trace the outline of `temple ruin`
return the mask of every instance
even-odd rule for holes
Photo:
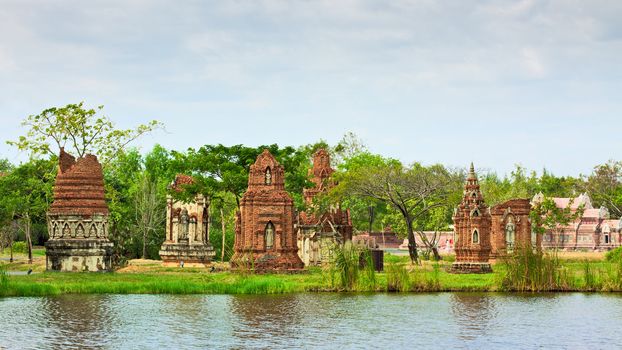
[[[66,271],[108,271],[112,269],[112,256],[113,244],[108,238],[108,221],[109,211],[105,199],[102,167],[95,156],[89,154],[77,160],[61,148],[58,171],[54,187],[54,200],[47,214],[49,240],[45,243],[46,251],[46,266],[47,270]]]
[[[231,260],[232,269],[247,269],[259,272],[291,272],[303,269],[304,265],[297,253],[296,236],[294,230],[294,209],[293,200],[285,190],[284,183],[284,169],[268,150],[264,150],[257,158],[255,163],[250,167],[248,187],[240,202],[240,209],[236,215],[234,254]]]
[[[463,197],[462,201],[456,210],[453,216],[454,227],[456,235],[455,249],[456,257],[456,261],[452,264],[451,272],[456,273],[484,273],[493,272],[489,260],[491,249],[491,235],[492,219],[489,207],[485,203],[475,171],[472,163],[465,184]]]
[[[303,190],[303,194],[308,211],[300,213],[298,217],[297,232],[298,254],[306,265],[321,265],[330,261],[335,247],[342,244],[346,241],[352,239],[352,224],[349,210],[342,210],[339,205],[332,205],[326,210],[319,214],[314,211],[317,204],[313,202],[317,195],[325,192],[333,185],[330,181],[330,176],[334,171],[330,165],[330,154],[324,149],[320,149],[313,155],[313,167],[308,172],[315,187]]]
[[[500,204],[493,206],[491,210],[492,221],[491,244],[491,258],[498,258],[514,251],[514,249],[522,247],[541,247],[541,236],[532,231],[531,221],[529,216],[531,211],[531,204],[529,199],[511,199]]]
[[[166,218],[166,238],[160,249],[159,254],[165,265],[198,266],[204,266],[210,263],[215,253],[209,239],[208,221],[209,217],[207,201],[203,195],[198,194],[189,202],[175,199],[169,193],[167,197]],[[194,183],[194,179],[186,175],[177,175],[170,187],[171,191],[176,192],[182,191],[184,185],[190,185]]]

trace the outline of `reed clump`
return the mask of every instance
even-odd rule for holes
[[[339,276],[339,280],[341,289],[348,291],[354,290],[354,288],[359,278],[359,262],[361,251],[354,246],[349,240],[346,243],[339,247],[335,247],[333,254],[333,260],[331,265],[334,270],[334,273]]]
[[[392,263],[387,265],[386,270],[386,290],[390,292],[403,292],[411,290],[411,280],[410,275],[405,265],[397,263]]]
[[[8,273],[4,267],[5,266],[0,265],[0,296],[5,294],[8,289],[9,281]]]
[[[360,278],[359,277],[358,289],[362,291],[376,291],[378,288],[378,282],[374,265],[373,259],[371,253],[369,249],[363,249],[360,254],[359,263],[363,265]]]
[[[567,290],[569,287],[567,271],[562,268],[560,261],[555,251],[545,253],[539,250],[535,250],[529,245],[525,246],[519,246],[511,253],[502,259],[502,263],[505,272],[501,277],[501,289],[508,291],[518,291],[522,292],[527,291],[535,292],[546,291],[560,291]]]

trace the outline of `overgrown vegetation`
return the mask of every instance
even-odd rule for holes
[[[514,255],[513,260],[493,265],[493,274],[451,274],[447,271],[450,266],[449,262],[424,262],[420,265],[412,265],[407,256],[386,255],[384,272],[373,272],[369,270],[369,261],[363,269],[358,267],[359,260],[350,255],[348,273],[343,273],[334,268],[311,268],[301,274],[263,274],[219,272],[211,274],[208,269],[194,268],[164,267],[157,263],[152,264],[137,272],[131,269],[112,273],[63,273],[45,272],[43,268],[35,268],[36,274],[8,276],[0,272],[0,296],[37,296],[73,293],[84,294],[96,293],[133,294],[151,293],[168,294],[262,294],[312,292],[471,292],[519,291],[528,292],[563,291],[622,291],[622,263],[604,261],[579,261],[562,259],[553,254],[540,255],[536,252]],[[0,270],[15,269],[16,265],[1,263]],[[519,272],[526,272],[527,277],[521,277]]]
[[[556,291],[568,289],[568,281],[567,276],[561,267],[560,262],[555,252],[545,253],[533,250],[530,246],[526,247],[518,246],[513,253],[503,259],[505,273],[500,284],[504,290],[513,291]]]

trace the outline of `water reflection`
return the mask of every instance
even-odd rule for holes
[[[192,295],[185,296],[163,295],[72,295],[44,298],[0,298],[0,349],[30,349],[53,348],[73,349],[94,348],[124,349],[129,348],[153,349],[166,348],[200,349],[211,348],[321,348],[365,349],[371,347],[390,348],[424,348],[431,347],[452,349],[507,348],[541,348],[550,349],[581,348],[622,348],[622,338],[610,327],[622,321],[622,296],[611,294],[496,294],[443,293],[439,294],[302,294],[267,296]]]
[[[304,322],[304,314],[307,310],[306,304],[302,300],[304,297],[298,294],[292,294],[288,295],[273,295],[260,297],[254,296],[233,296],[231,300],[231,310],[237,318],[238,323],[233,327],[237,337],[244,339],[252,339],[261,343],[268,340],[285,338],[296,331],[297,327],[301,326]],[[268,341],[266,345],[271,344]]]
[[[469,340],[486,335],[495,321],[497,312],[495,303],[495,299],[482,294],[456,293],[451,296],[450,301],[452,314],[459,329],[458,337],[462,339]]]
[[[48,342],[55,346],[59,346],[65,348],[92,348],[105,344],[106,337],[104,335],[108,333],[111,320],[109,310],[106,306],[109,302],[109,297],[103,296],[99,298],[95,298],[85,295],[64,295],[56,297],[48,297],[43,299],[39,309],[41,319],[44,320],[47,331],[43,334]]]

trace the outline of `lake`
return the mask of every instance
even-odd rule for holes
[[[216,295],[71,295],[31,298],[0,298],[0,348],[19,349],[61,348],[66,349],[100,348],[157,349],[255,348],[260,349],[303,348],[352,349],[378,348],[393,349],[435,348],[456,349],[519,349],[532,348],[555,349],[622,349],[622,294],[513,294],[469,293],[405,294],[304,294],[248,296]]]

